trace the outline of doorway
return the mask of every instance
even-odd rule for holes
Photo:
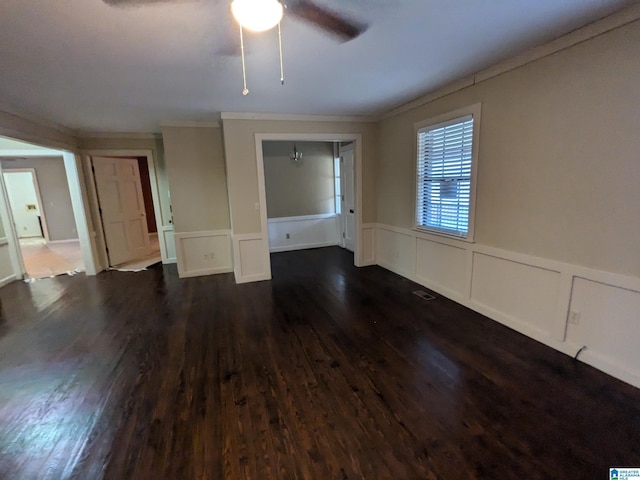
[[[352,141],[347,143],[343,142],[339,148],[341,189],[341,226],[342,246],[353,253],[355,249],[355,233],[356,229],[355,212],[354,166],[354,149]]]
[[[161,249],[156,220],[157,214],[147,156],[132,157],[118,156],[92,156],[90,159],[99,217],[108,267],[117,270],[141,270],[162,261]]]
[[[265,181],[263,141],[305,141],[328,142],[351,142],[353,146],[353,218],[353,241],[354,263],[357,266],[365,265],[362,248],[362,241],[360,231],[362,224],[362,214],[361,210],[362,198],[362,142],[362,134],[340,133],[336,134],[292,133],[256,133],[255,140],[259,197],[259,205],[267,206]],[[271,270],[269,252],[269,242],[268,238],[263,239],[261,256],[265,270],[265,276],[260,278],[271,278]],[[267,208],[260,208],[261,227],[264,237],[268,236],[268,227]]]
[[[85,265],[73,211],[66,169],[62,156],[26,156],[24,157],[2,157],[2,178],[6,195],[7,208],[15,234],[16,246],[20,253],[18,263],[22,274],[30,279],[39,279],[65,274],[74,274],[85,271]]]
[[[269,249],[271,253],[341,245],[340,196],[340,165],[336,163],[338,142],[286,141],[263,141],[262,146],[263,153]]]

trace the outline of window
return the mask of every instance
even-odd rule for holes
[[[436,119],[417,129],[417,155],[416,228],[457,237],[472,241],[474,195],[475,145],[474,125],[479,118],[479,106],[465,109],[472,112],[443,121]]]
[[[341,214],[341,178],[340,157],[334,157],[334,180],[335,202],[335,214]]]

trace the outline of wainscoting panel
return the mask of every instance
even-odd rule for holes
[[[245,283],[271,279],[270,263],[268,241],[267,239],[259,234],[242,234],[233,236],[234,252],[234,271],[236,283]]]
[[[336,245],[338,245],[340,240],[340,232],[338,222],[338,216],[335,214],[324,214],[322,215],[315,215],[292,217],[287,217],[268,219],[268,228],[270,252],[279,252]]]
[[[574,277],[569,314],[570,320],[567,326],[567,340],[578,345],[586,345],[585,356],[597,356],[607,360],[619,369],[627,365],[633,366],[635,375],[640,377],[640,291],[620,287],[578,277]]]
[[[482,306],[510,317],[513,322],[522,323],[544,335],[551,335],[560,281],[560,273],[537,267],[475,252],[473,256],[472,300]]]
[[[445,291],[452,292],[456,297],[465,295],[465,288],[467,283],[466,278],[467,251],[463,248],[458,247],[421,238],[417,238],[416,276],[420,283]]]
[[[579,359],[609,374],[640,388],[640,279],[547,259],[388,225],[376,224],[375,256],[377,264],[414,281],[568,355],[574,356],[583,345],[587,348],[580,353]]]
[[[394,272],[412,279],[415,277],[415,250],[416,242],[415,238],[410,231],[406,233],[385,228],[378,228],[376,239],[376,258],[378,264]]]
[[[376,261],[376,250],[375,245],[376,229],[374,224],[363,224],[361,229],[362,247],[362,266],[375,265]]]
[[[177,249],[177,259],[178,273],[181,278],[222,273],[227,273],[233,271],[231,257],[231,246],[230,231],[226,230],[219,231],[205,231],[199,232],[177,233],[174,236]]]
[[[158,226],[158,234],[163,236],[165,247],[165,252],[162,252],[163,263],[168,264],[177,262],[176,247],[174,237],[174,229],[173,225],[167,225],[163,226]]]

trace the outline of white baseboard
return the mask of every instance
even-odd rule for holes
[[[197,269],[185,271],[181,273],[179,271],[179,278],[186,278],[200,276],[219,274],[225,273],[229,273],[233,272],[233,267],[221,267],[219,268],[211,268]]]
[[[0,280],[0,288],[5,286],[19,279],[17,277],[15,274],[11,274],[13,275],[10,275],[1,279]]]
[[[326,242],[322,243],[317,243],[293,245],[284,246],[278,247],[274,247],[270,248],[270,253],[277,253],[282,252],[299,250],[317,248],[332,246],[337,246],[338,244],[334,242]]]
[[[75,242],[79,243],[80,242],[79,238],[72,238],[74,239],[55,240],[51,240],[45,243],[50,244],[58,244]]]

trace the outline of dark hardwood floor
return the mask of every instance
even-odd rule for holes
[[[175,267],[161,267],[138,273],[107,272],[94,277],[64,276],[28,284],[17,282],[0,290],[7,320],[0,327],[0,478],[5,479],[390,479],[607,479],[609,466],[640,466],[640,391],[523,336],[442,297],[428,302],[412,294],[419,286],[378,267],[354,268],[351,255],[337,247],[272,255],[273,281],[235,286],[231,274],[178,280]]]

